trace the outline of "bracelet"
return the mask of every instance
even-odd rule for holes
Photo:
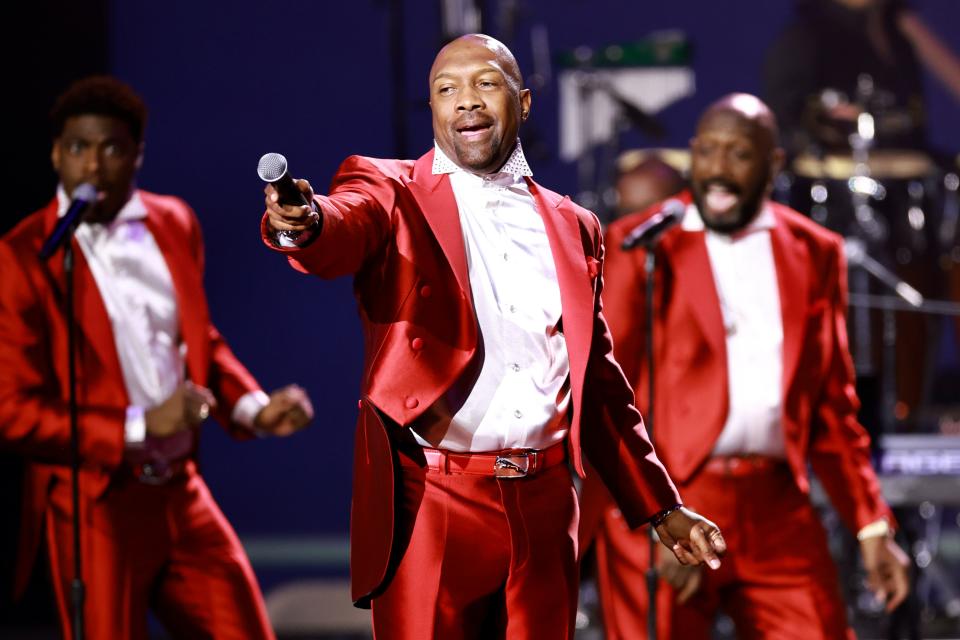
[[[670,514],[684,507],[682,503],[678,503],[657,513],[650,518],[651,526],[655,528],[661,525]]]

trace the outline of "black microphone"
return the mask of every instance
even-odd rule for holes
[[[79,223],[81,218],[91,204],[97,200],[97,189],[89,183],[82,183],[73,190],[69,206],[66,212],[58,221],[53,230],[44,242],[39,254],[40,260],[47,260],[65,243],[69,241],[73,231]]]
[[[280,205],[310,205],[302,192],[298,189],[294,181],[288,172],[287,158],[278,153],[267,153],[260,158],[257,171],[260,178],[274,186],[278,192]]]
[[[624,250],[631,250],[641,245],[650,245],[666,230],[681,220],[686,209],[686,205],[681,200],[673,198],[664,202],[660,210],[641,223],[628,234],[620,246]]]

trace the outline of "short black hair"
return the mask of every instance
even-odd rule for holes
[[[111,76],[99,75],[82,78],[70,85],[56,100],[50,114],[53,138],[58,138],[62,133],[66,120],[72,117],[91,114],[114,117],[126,123],[132,136],[138,143],[143,141],[143,135],[147,117],[147,109],[143,100],[130,86]]]

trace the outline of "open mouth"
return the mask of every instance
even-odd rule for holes
[[[493,127],[491,123],[476,123],[458,127],[456,129],[457,133],[465,139],[469,141],[479,138],[491,131]]]
[[[739,196],[737,192],[724,185],[713,183],[706,187],[703,198],[704,202],[709,209],[716,213],[725,213],[733,209],[738,202]]]

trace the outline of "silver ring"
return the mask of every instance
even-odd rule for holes
[[[205,402],[200,405],[198,412],[198,419],[201,421],[205,420],[209,415],[210,409],[209,404]]]

